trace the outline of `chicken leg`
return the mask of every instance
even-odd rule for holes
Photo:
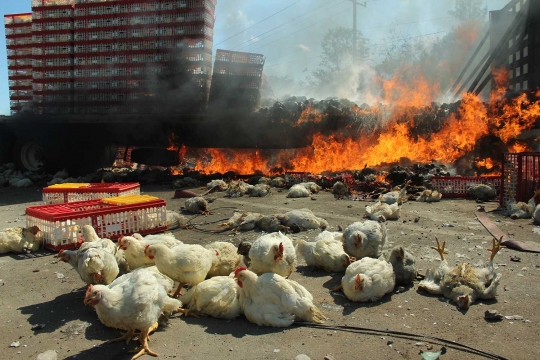
[[[169,292],[169,296],[174,297],[172,298],[177,298],[179,295],[184,284],[185,283],[179,283],[179,284],[176,290],[172,296]]]
[[[486,249],[489,251],[491,251],[490,261],[494,261],[493,260],[495,256],[501,248],[506,248],[506,246],[503,246],[501,245],[503,237],[502,235],[498,241],[493,238],[492,241],[493,242],[492,247],[491,249]]]
[[[125,340],[127,345],[128,344],[129,344],[134,335],[134,330],[129,330],[122,336],[105,342],[105,344],[108,344]]]
[[[431,247],[431,248],[436,250],[439,254],[441,258],[442,261],[445,261],[445,259],[444,255],[449,253],[446,251],[445,250],[445,242],[443,242],[442,247],[437,237],[434,239],[436,239],[437,247]]]
[[[192,311],[183,308],[179,308],[175,311],[179,312],[185,316],[190,316],[198,318],[200,317]]]
[[[142,347],[132,358],[131,360],[134,360],[146,354],[156,357],[159,355],[148,348],[148,336],[150,331],[156,329],[158,325],[159,324],[155,323],[148,329],[144,331],[142,331],[139,337],[139,342],[141,343]]]

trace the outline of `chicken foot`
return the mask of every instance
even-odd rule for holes
[[[151,350],[150,349],[148,345],[148,337],[149,333],[157,328],[158,324],[159,323],[154,323],[150,328],[145,331],[142,331],[139,337],[139,343],[140,341],[142,347],[130,360],[134,360],[146,354],[149,355],[156,357],[159,356],[159,355]],[[133,352],[137,351],[137,349],[135,351],[131,351],[129,352]]]
[[[434,239],[436,239],[437,247],[430,247],[435,250],[439,253],[442,261],[445,261],[445,259],[444,255],[449,253],[446,251],[445,250],[445,243],[444,241],[441,247],[441,245],[437,237]]]
[[[493,241],[492,248],[486,250],[491,251],[490,261],[494,261],[493,260],[495,256],[501,248],[506,248],[506,246],[503,246],[501,245],[503,237],[502,235],[498,241],[496,241],[494,237],[492,240],[492,243]]]
[[[330,290],[331,292],[335,292],[342,291],[343,287],[344,286],[340,285]]]
[[[193,311],[191,311],[187,309],[182,308],[178,308],[176,311],[181,313],[183,315],[187,317],[188,316],[190,316],[198,318],[200,317]]]
[[[108,344],[118,342],[125,340],[127,345],[128,344],[129,344],[134,335],[134,330],[129,330],[122,336],[105,342],[105,344]]]

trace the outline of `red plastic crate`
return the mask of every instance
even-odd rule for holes
[[[438,191],[442,194],[444,198],[459,198],[468,196],[467,190],[471,185],[482,184],[492,184],[496,189],[500,188],[502,181],[502,177],[499,175],[495,176],[439,176],[433,177],[431,181],[433,189]]]
[[[134,182],[132,183],[91,183],[84,187],[78,188],[63,188],[47,187],[42,190],[43,202],[46,204],[56,204],[81,201],[95,200],[110,197],[129,195],[140,195],[140,187],[139,183]]]
[[[57,251],[64,249],[78,248],[83,241],[80,230],[83,225],[92,225],[100,237],[115,240],[124,235],[130,235],[136,232],[144,235],[162,232],[166,230],[166,203],[162,198],[130,205],[112,205],[99,200],[94,200],[68,203],[34,206],[26,208],[26,221],[27,227],[36,225],[40,228],[45,247]]]
[[[501,189],[500,204],[505,205],[511,197],[512,193],[516,201],[520,201],[527,202],[533,195],[535,190],[540,189],[540,152],[526,152],[522,153],[505,153],[502,170],[503,175]]]

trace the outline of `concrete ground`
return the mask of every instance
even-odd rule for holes
[[[290,277],[307,288],[314,295],[314,302],[328,317],[324,327],[294,326],[287,328],[258,327],[242,317],[229,321],[210,318],[187,318],[176,315],[152,336],[150,346],[163,359],[293,359],[300,354],[306,354],[312,359],[421,359],[420,351],[436,350],[445,344],[422,336],[438,337],[457,343],[446,345],[447,351],[440,359],[481,359],[477,353],[461,351],[465,345],[511,359],[540,359],[540,349],[536,343],[540,334],[540,261],[538,254],[518,252],[504,248],[495,259],[495,265],[503,275],[496,300],[474,303],[467,312],[462,312],[446,299],[419,293],[416,282],[413,288],[386,296],[379,302],[363,304],[350,302],[340,293],[332,293],[328,290],[338,285],[342,275],[310,270],[300,261],[297,271]],[[119,331],[102,325],[92,308],[83,304],[85,285],[69,265],[55,260],[53,252],[43,250],[30,255],[0,254],[0,347],[3,359],[35,359],[38,354],[50,349],[58,351],[58,359],[130,359],[125,350],[133,349],[135,344],[116,343],[104,345],[105,341],[119,336]],[[465,261],[477,265],[486,264],[492,238],[475,217],[476,202],[459,199],[430,204],[410,202],[403,205],[401,220],[388,222],[388,239],[386,248],[401,244],[415,254],[421,272],[439,263],[437,253],[430,248],[436,236],[447,243],[449,265]],[[265,198],[225,198],[222,193],[211,194],[213,214],[194,218],[192,222],[198,224],[229,218],[235,209],[261,212],[265,214],[278,213],[305,207],[329,221],[331,231],[363,218],[366,201],[335,200],[332,194],[323,192],[311,198],[288,199],[285,192],[274,190],[273,195]],[[25,226],[25,206],[41,204],[41,188],[0,188],[0,228]],[[490,219],[503,231],[519,240],[540,242],[539,228],[529,220],[511,220],[496,213],[489,213]],[[255,240],[261,233],[254,232],[217,234],[178,229],[173,232],[183,242],[205,244],[215,241],[230,241],[236,245],[242,240]],[[167,186],[142,186],[142,192],[164,198],[170,209],[179,211],[185,200],[172,198],[173,190]],[[484,311],[494,309],[507,316],[518,315],[523,319],[489,323],[484,320]],[[290,235],[294,238],[314,239],[318,230]],[[487,210],[496,208],[498,203],[485,203]],[[386,331],[407,332],[399,337]],[[215,225],[202,225],[206,229],[215,229]],[[9,347],[14,342],[19,342],[20,347]],[[510,259],[515,256],[520,257],[519,263]]]

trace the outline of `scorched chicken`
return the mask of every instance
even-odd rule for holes
[[[250,261],[249,269],[259,275],[269,272],[275,273],[287,278],[296,268],[296,253],[291,240],[280,232],[276,232],[262,236],[255,240],[249,249],[248,257]],[[246,248],[247,242],[243,242],[245,250]]]
[[[387,230],[384,224],[370,220],[366,220],[362,222],[356,222],[345,228],[343,235],[343,246],[346,253],[353,256],[357,259],[361,259],[365,257],[370,257],[377,258],[381,255],[383,247],[386,241]]]
[[[487,268],[475,268],[467,263],[460,264],[454,268],[449,267],[444,255],[449,253],[445,251],[445,242],[441,245],[436,237],[437,247],[431,247],[439,253],[441,258],[441,262],[437,270],[430,269],[427,271],[425,279],[420,282],[419,288],[424,290],[431,294],[442,295],[454,302],[462,309],[468,309],[471,304],[477,299],[493,299],[496,295],[496,291],[502,275],[496,274],[493,265],[493,259],[496,253],[505,246],[501,246],[502,236],[499,241],[493,240],[492,248],[488,249],[491,253]]]
[[[165,287],[157,277],[156,273],[143,268],[121,276],[108,286],[102,285],[89,285],[85,296],[84,303],[95,307],[96,312],[101,322],[107,326],[127,331],[126,335],[108,342],[112,342],[126,340],[127,343],[133,336],[136,330],[140,330],[139,341],[143,348],[131,359],[135,359],[145,354],[159,356],[148,347],[148,335],[158,328],[158,320],[163,313],[171,313],[176,310],[181,310],[182,303],[178,300],[169,298]]]
[[[297,252],[306,262],[307,266],[321,268],[329,272],[344,272],[345,270],[355,259],[346,254],[343,248],[343,244],[341,241],[342,234],[338,232],[323,231],[316,237],[315,242],[310,242],[300,239],[297,242],[296,248]]]
[[[28,228],[18,227],[5,229],[0,231],[0,254],[11,252],[20,253],[24,251],[34,251],[38,250],[41,242],[41,237],[38,235],[40,230],[36,225]]]
[[[416,277],[417,273],[414,256],[409,252],[401,246],[398,246],[393,248],[389,255],[387,261],[392,264],[395,275],[396,281],[396,285],[411,285]]]
[[[318,323],[322,323],[326,318],[322,312],[313,304],[313,297],[306,289],[296,282],[288,280],[277,274],[273,273],[266,273],[260,276],[251,271],[247,270],[244,266],[235,270],[235,275],[239,287],[240,301],[244,314],[249,321],[262,326],[285,327],[289,326],[297,319],[310,322]]]
[[[365,212],[365,216],[372,220],[384,222],[387,220],[396,220],[400,218],[401,213],[401,209],[400,205],[396,202],[390,205],[382,201],[381,196],[378,201],[372,205],[366,205]]]

